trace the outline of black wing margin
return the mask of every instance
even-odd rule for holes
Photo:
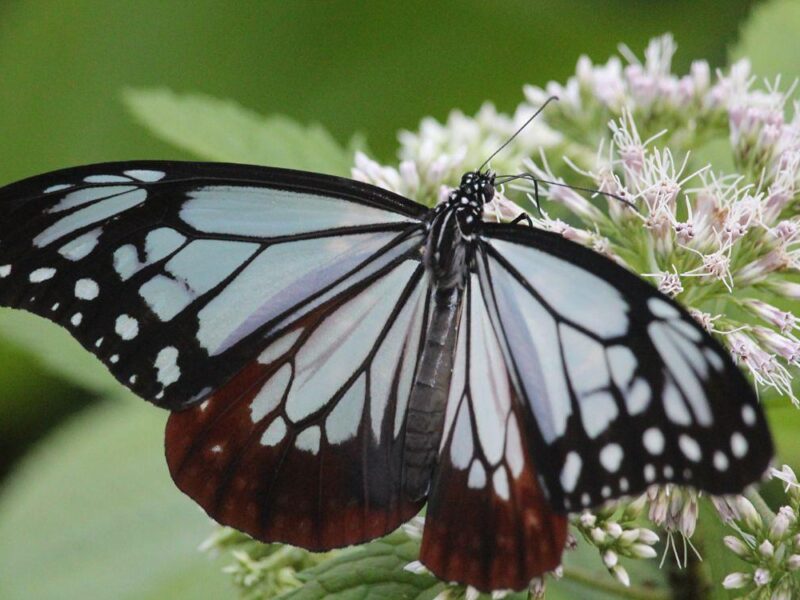
[[[736,493],[763,476],[773,455],[773,445],[762,410],[753,390],[728,353],[683,308],[628,271],[605,258],[558,235],[534,229],[501,225],[485,226],[477,258],[482,293],[486,299],[518,392],[525,400],[536,466],[542,474],[550,502],[556,509],[566,511],[597,505],[610,498],[640,492],[655,483],[674,483],[692,486],[716,494]]]
[[[47,173],[0,188],[0,305],[24,309],[59,323],[106,364],[117,379],[139,395],[171,410],[198,403],[276,340],[279,332],[317,306],[369,285],[409,257],[420,258],[422,206],[378,188],[346,179],[317,174],[243,165],[171,162],[131,162],[100,164]]]

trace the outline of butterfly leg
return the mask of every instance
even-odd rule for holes
[[[515,225],[523,221],[526,221],[529,227],[533,227],[533,223],[531,217],[526,213],[522,213],[516,217],[510,224]]]

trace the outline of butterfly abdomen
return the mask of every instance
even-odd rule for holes
[[[403,487],[408,499],[417,500],[424,498],[427,494],[442,435],[445,412],[453,366],[453,358],[456,342],[462,294],[460,287],[447,290],[439,290],[435,295],[431,317],[417,373],[409,399],[404,450],[404,478]]]

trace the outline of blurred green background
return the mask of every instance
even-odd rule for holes
[[[623,41],[639,55],[650,38],[670,30],[680,46],[675,71],[684,72],[694,58],[707,58],[713,66],[724,66],[732,55],[752,54],[758,74],[782,72],[791,79],[800,74],[796,40],[800,25],[753,0],[695,0],[443,1],[241,1],[237,3],[139,0],[1,0],[0,5],[0,185],[42,171],[89,162],[141,158],[191,158],[150,136],[129,114],[121,100],[123,89],[160,87],[230,98],[263,115],[281,113],[305,123],[322,123],[341,143],[362,132],[376,157],[391,161],[399,128],[414,128],[426,114],[442,120],[453,107],[472,113],[487,99],[510,111],[522,100],[521,85],[568,78],[580,53],[604,62]],[[211,528],[198,510],[173,487],[162,459],[163,414],[123,392],[90,357],[57,328],[4,309],[0,321],[0,598],[160,598],[229,597],[234,593],[226,578],[195,549]],[[782,0],[782,10],[798,17],[795,0]],[[785,436],[794,456],[797,442]]]

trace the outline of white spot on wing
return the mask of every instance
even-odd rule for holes
[[[258,357],[258,363],[267,365],[278,359],[283,357],[285,353],[289,351],[303,332],[302,328],[290,332],[282,336],[267,347]]]
[[[691,416],[678,390],[671,378],[666,381],[664,388],[663,397],[664,406],[667,417],[673,422],[680,425],[691,425]]]
[[[321,437],[321,429],[317,426],[312,426],[299,433],[295,441],[295,446],[300,450],[310,452],[313,454],[317,454],[319,450]]]
[[[468,409],[467,402],[463,401],[460,407],[454,428],[451,446],[451,461],[454,467],[461,469],[466,469],[472,460],[474,448],[470,414]]]
[[[703,353],[708,361],[716,371],[721,372],[724,368],[725,364],[718,354],[711,348],[705,348]]]
[[[172,319],[192,302],[196,298],[184,285],[166,276],[158,274],[142,285],[139,289],[139,294],[145,301],[150,309],[163,323]]]
[[[682,319],[671,321],[670,324],[673,328],[681,333],[690,340],[696,342],[700,342],[702,339],[702,335],[699,329],[694,324]]]
[[[47,267],[37,269],[30,273],[29,278],[30,283],[40,283],[48,280],[52,278],[56,273],[56,269]]]
[[[173,346],[169,346],[162,349],[158,354],[155,361],[155,367],[157,370],[157,379],[165,388],[179,380],[181,371],[177,363],[179,352],[177,348]]]
[[[49,187],[42,191],[46,194],[59,191],[62,191],[73,187],[73,184],[57,184]]]
[[[279,416],[272,422],[262,435],[260,442],[262,446],[274,446],[282,441],[287,431],[286,424],[282,417]]]
[[[165,178],[165,172],[154,170],[128,170],[123,173],[128,176],[144,182],[155,182]]]
[[[643,444],[649,453],[655,455],[659,455],[664,451],[665,439],[663,433],[658,428],[652,427],[643,432]]]
[[[85,278],[77,281],[75,287],[75,297],[82,300],[93,300],[97,298],[99,294],[99,287],[95,281],[91,279]]]
[[[482,489],[486,484],[486,472],[479,460],[476,459],[472,461],[472,465],[469,472],[468,481],[468,487],[472,489]]]
[[[612,395],[608,392],[601,391],[581,398],[581,422],[585,431],[589,437],[593,439],[602,433],[607,430],[612,421],[618,416],[619,411],[616,403]]]
[[[612,443],[605,446],[601,451],[599,456],[601,464],[609,472],[613,473],[618,471],[622,461],[623,455],[623,451],[620,445],[615,443]]]
[[[132,183],[130,178],[117,175],[92,175],[84,178],[84,182],[89,183],[99,183],[103,184],[112,183]]]
[[[98,240],[102,232],[102,228],[98,227],[72,240],[61,247],[58,252],[65,258],[71,261],[77,261],[82,259],[89,255],[95,248],[98,244]]]
[[[520,433],[516,417],[513,413],[509,418],[506,436],[506,449],[505,453],[506,461],[514,478],[518,478],[522,472],[524,465],[524,452]]]
[[[632,351],[625,346],[612,346],[607,352],[612,378],[617,387],[624,393],[628,386],[633,376],[637,363],[636,359]]]
[[[731,437],[731,449],[733,454],[736,458],[740,458],[744,457],[748,450],[749,445],[745,437],[739,432],[734,432]]]
[[[338,444],[355,437],[362,419],[366,393],[366,375],[362,374],[339,401],[326,420],[325,425],[326,438],[330,444]]]
[[[671,319],[680,317],[679,311],[674,307],[662,299],[657,297],[652,297],[647,302],[649,310],[653,315],[662,319]]]
[[[80,325],[82,321],[83,318],[82,313],[78,312],[78,313],[73,314],[70,320],[71,324],[76,327]]]
[[[287,387],[291,379],[292,371],[291,363],[285,363],[261,388],[251,404],[251,419],[253,423],[256,423],[271,413],[280,403],[285,393]]]
[[[702,457],[702,452],[700,446],[696,440],[687,435],[683,434],[678,439],[679,446],[684,455],[690,460],[694,462],[699,462]]]
[[[493,487],[496,495],[504,500],[509,500],[510,496],[510,493],[508,477],[504,466],[500,465],[495,470],[492,477]]]
[[[580,475],[582,465],[582,461],[580,457],[576,452],[572,451],[567,454],[565,462],[561,472],[560,479],[561,485],[565,492],[569,493],[574,490]]]
[[[719,471],[724,471],[728,469],[729,463],[727,456],[721,451],[716,451],[714,455],[713,462],[715,468]]]
[[[637,415],[646,409],[651,399],[651,389],[647,381],[642,378],[637,378],[634,382],[629,392],[624,395],[625,402],[628,413],[632,415]]]
[[[753,407],[749,405],[743,405],[741,413],[742,419],[745,424],[749,426],[755,425],[756,421],[756,413]]]
[[[120,338],[126,341],[134,339],[139,334],[139,325],[137,319],[134,318],[126,314],[122,314],[116,319],[115,326],[115,331]]]
[[[5,278],[7,277],[11,274],[12,268],[11,264],[8,264],[0,266],[0,278]]]

